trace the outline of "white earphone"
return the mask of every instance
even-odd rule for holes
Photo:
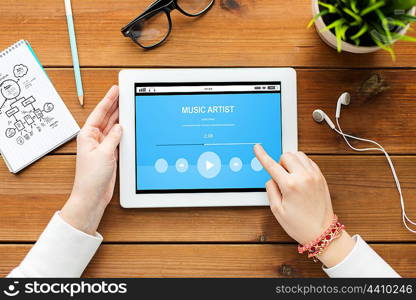
[[[352,150],[361,152],[370,151],[378,151],[382,152],[385,156],[391,169],[394,180],[400,197],[400,201],[402,213],[402,218],[404,226],[412,233],[416,233],[416,230],[410,228],[408,224],[409,223],[416,226],[416,222],[411,220],[407,215],[405,210],[405,206],[400,183],[395,169],[392,161],[389,155],[383,147],[378,143],[374,141],[367,139],[361,138],[347,134],[343,132],[340,125],[339,120],[341,113],[342,105],[349,105],[351,98],[350,94],[346,92],[341,95],[338,100],[336,108],[336,127],[335,125],[325,112],[319,109],[315,110],[312,115],[313,118],[316,122],[321,123],[324,121],[328,124],[328,126],[338,134],[341,135],[347,144]],[[377,146],[373,148],[357,148],[351,145],[348,139],[353,139],[373,144]]]

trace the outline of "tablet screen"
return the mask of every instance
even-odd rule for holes
[[[252,146],[260,143],[275,160],[279,160],[282,152],[281,82],[236,82],[232,83],[135,83],[136,193],[232,192],[245,192],[264,191],[265,183],[271,178],[255,157]]]

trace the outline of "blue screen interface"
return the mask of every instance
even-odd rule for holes
[[[271,178],[254,156],[253,148],[255,144],[261,144],[272,157],[278,161],[282,153],[282,130],[280,82],[255,83],[195,83],[188,85],[163,84],[136,84],[135,102],[136,176],[136,193],[215,192],[254,191],[264,191],[265,183]]]

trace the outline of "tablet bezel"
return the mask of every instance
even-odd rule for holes
[[[119,74],[120,96],[119,106],[120,112],[120,123],[123,128],[123,135],[120,145],[120,204],[124,208],[180,207],[208,207],[231,206],[261,206],[268,205],[266,192],[238,192],[190,193],[136,194],[135,153],[135,119],[134,115],[135,109],[135,95],[134,87],[135,83],[166,82],[253,82],[281,81],[282,131],[282,144],[283,152],[297,151],[298,147],[297,116],[297,105],[296,72],[291,68],[206,68],[204,69],[156,69],[122,70]]]

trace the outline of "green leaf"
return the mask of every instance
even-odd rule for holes
[[[315,23],[318,18],[325,15],[329,13],[329,10],[324,10],[314,16],[312,20],[308,23],[307,28],[309,28]]]
[[[402,15],[398,16],[395,16],[396,19],[399,19],[403,21],[412,22],[416,22],[416,18],[415,16],[407,15]]]
[[[336,6],[320,1],[318,1],[319,5],[324,7],[328,9],[330,13],[334,13],[338,11],[337,10]]]
[[[356,40],[360,37],[367,32],[368,32],[369,26],[365,23],[356,34],[350,37],[352,40]]]
[[[373,34],[370,34],[370,35],[377,46],[378,46],[382,49],[390,53],[391,56],[393,61],[396,61],[396,56],[394,50],[389,46],[387,46],[381,42],[380,41],[377,37],[373,36]]]
[[[355,13],[351,10],[348,8],[344,8],[343,11],[349,15],[354,19],[357,21],[355,22],[361,23],[362,21],[362,17],[359,15]]]
[[[369,28],[370,34],[371,34],[377,37],[379,41],[386,45],[389,44],[389,41],[385,34],[383,27],[378,23],[373,22],[370,24],[371,26],[370,30]]]
[[[347,40],[346,37],[346,33],[349,28],[349,26],[344,24],[345,25],[341,25],[340,28],[341,39],[345,41]]]
[[[368,7],[362,10],[360,15],[362,16],[366,15],[371,12],[372,12],[385,5],[385,2],[383,1],[378,1],[380,2],[376,2]]]
[[[356,39],[354,40],[353,40],[356,46],[360,46],[360,39]]]
[[[393,26],[403,27],[403,28],[407,26],[407,24],[399,20],[389,19],[387,19],[388,24],[395,25]]]
[[[359,13],[359,9],[357,7],[357,1],[353,0],[351,0],[350,6],[353,11],[357,14]]]
[[[331,29],[336,28],[336,27],[341,25],[346,22],[344,19],[340,19],[338,20],[337,20],[332,23],[319,31],[323,32],[328,31]]]
[[[390,30],[387,19],[381,11],[382,10],[376,9],[375,11],[381,21],[382,27],[386,35],[389,44],[393,42]]]
[[[408,35],[393,34],[393,36],[395,39],[411,42],[416,42],[416,37],[406,36]]]
[[[342,52],[342,34],[341,32],[340,25],[337,25],[335,28],[335,32],[337,43],[337,50],[338,52]]]

